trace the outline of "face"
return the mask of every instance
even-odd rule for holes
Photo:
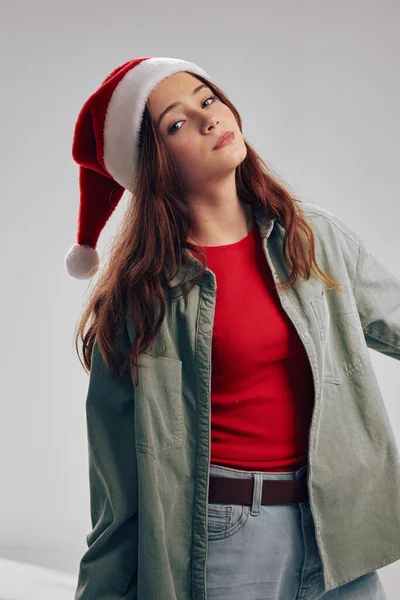
[[[215,97],[207,85],[192,95],[195,88],[203,85],[201,81],[186,72],[178,72],[162,80],[152,91],[148,100],[148,108],[160,136],[176,161],[184,189],[189,192],[200,191],[208,184],[233,175],[237,166],[244,160],[247,150],[237,122],[230,108]],[[213,149],[220,134],[226,131],[234,131],[235,137],[231,143],[217,150]],[[169,105],[176,102],[181,103],[164,114],[158,124],[160,116]]]

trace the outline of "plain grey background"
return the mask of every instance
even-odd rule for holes
[[[84,305],[88,282],[71,279],[64,268],[64,256],[75,241],[79,198],[78,167],[71,158],[72,133],[80,108],[111,70],[131,58],[143,56],[170,56],[196,62],[223,88],[242,115],[244,136],[302,200],[321,204],[362,233],[372,252],[400,274],[399,204],[400,4],[394,0],[278,1],[217,2],[107,2],[100,0],[60,2],[26,1],[3,2],[0,9],[1,79],[1,233],[2,308],[0,456],[1,464],[0,558],[67,572],[75,579],[90,527],[89,492],[85,408],[88,379],[76,356],[73,341],[74,328]],[[400,446],[399,362],[370,350],[393,428]],[[127,203],[125,194],[98,241],[100,260],[112,240]],[[390,600],[396,598],[400,577],[400,561],[379,570]],[[5,595],[4,578],[0,577],[0,596]],[[14,579],[14,589],[21,589],[21,580]]]

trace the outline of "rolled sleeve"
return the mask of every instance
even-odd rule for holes
[[[359,236],[358,241],[358,255],[354,291],[355,298],[367,345],[371,348],[390,357],[400,360],[400,275],[384,262],[376,257],[369,251],[363,238]]]

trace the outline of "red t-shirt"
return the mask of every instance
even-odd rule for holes
[[[217,292],[212,341],[211,412],[211,463],[237,469],[253,471],[292,471],[307,463],[309,430],[313,411],[314,391],[311,367],[303,344],[292,322],[281,305],[272,274],[266,259],[259,228],[255,225],[245,238],[236,243],[213,247],[201,247],[206,256],[206,266],[216,274]]]

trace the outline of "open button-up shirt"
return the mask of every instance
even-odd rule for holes
[[[209,268],[186,299],[170,303],[158,337],[145,355],[141,355],[140,383],[134,390],[129,372],[114,380],[105,369],[96,342],[86,402],[88,439],[92,530],[87,536],[88,549],[82,557],[75,600],[206,600],[207,511],[210,457],[210,403],[211,351],[217,283],[215,275]],[[342,285],[343,294],[314,277],[298,281],[287,291],[277,290],[283,308],[295,326],[309,358],[313,376],[315,394],[308,449],[308,481],[309,497],[323,569],[325,592],[400,559],[400,465],[398,449],[371,360],[369,348],[400,360],[400,275],[372,254],[359,234],[332,213],[315,204],[301,202],[301,208],[314,233],[318,266]],[[290,273],[283,258],[283,227],[259,208],[253,207],[256,223],[262,237],[265,259],[277,281],[286,279]],[[125,326],[118,334],[119,349],[127,354],[135,334],[131,317],[126,313]],[[187,252],[187,259],[193,268],[197,260]],[[179,274],[169,285],[179,285]]]

